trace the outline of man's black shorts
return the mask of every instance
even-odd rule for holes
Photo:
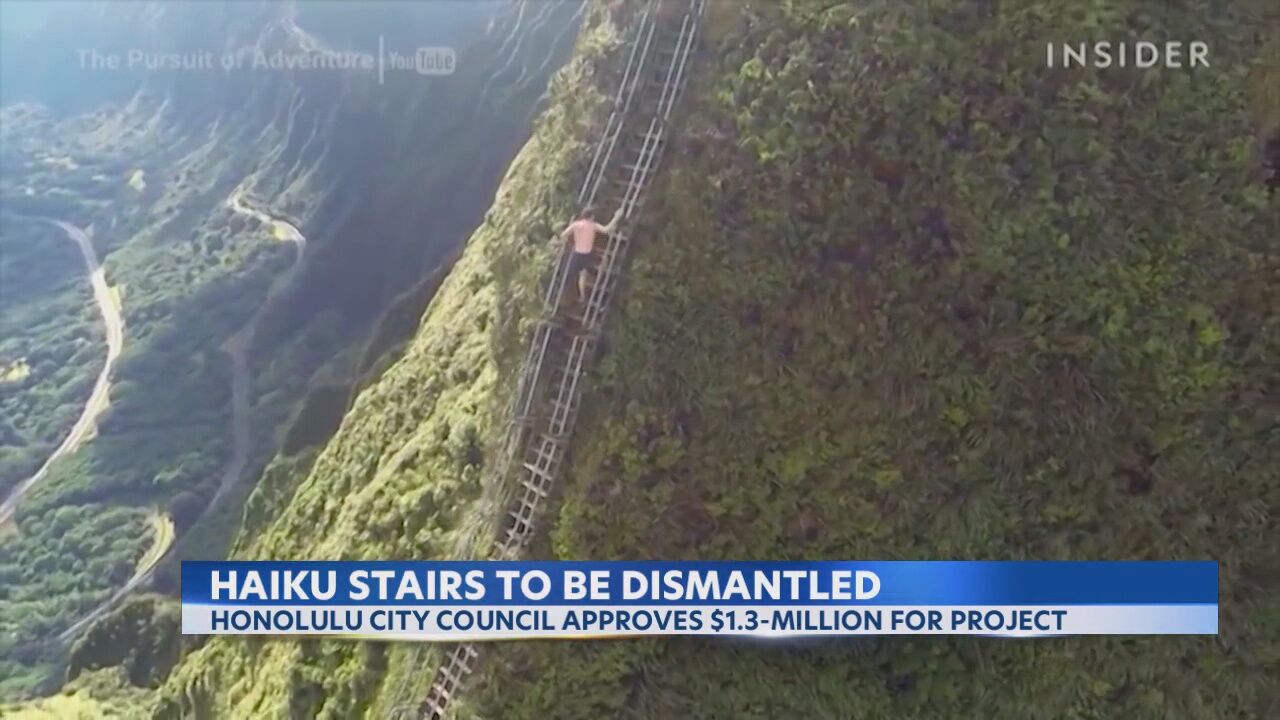
[[[568,277],[570,281],[576,281],[580,272],[588,266],[592,257],[590,253],[579,253],[575,251],[571,253],[568,272]]]

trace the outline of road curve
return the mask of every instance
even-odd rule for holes
[[[107,352],[106,360],[83,411],[67,436],[34,475],[18,484],[0,506],[0,527],[9,521],[15,513],[17,504],[25,494],[45,477],[54,462],[78,449],[96,431],[96,420],[109,405],[110,373],[122,349],[124,338],[124,321],[117,297],[106,283],[104,270],[100,264],[92,244],[91,232],[66,222],[41,218],[41,220],[57,226],[79,247],[90,279],[95,302],[99,308],[106,331]]]
[[[112,607],[121,599],[152,577],[156,566],[167,554],[175,538],[174,520],[158,511],[151,518],[154,538],[152,546],[140,561],[137,569],[132,577],[106,600],[58,635],[58,639],[63,642],[71,640]]]

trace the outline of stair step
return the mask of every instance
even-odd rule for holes
[[[638,170],[643,172],[652,168],[650,163],[641,164],[637,161],[636,163],[624,164],[620,167],[629,174],[635,172]]]
[[[548,497],[548,492],[544,489],[533,487],[526,483],[522,483],[522,486],[532,492],[536,493],[540,497],[544,499]]]

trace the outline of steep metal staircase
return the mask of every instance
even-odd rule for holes
[[[584,389],[584,379],[624,266],[635,218],[642,206],[666,145],[667,122],[686,78],[687,67],[706,0],[652,0],[643,11],[630,43],[628,59],[609,117],[578,196],[579,204],[622,209],[616,230],[599,243],[588,265],[593,280],[586,302],[566,305],[564,289],[575,281],[568,276],[571,249],[567,243],[559,255],[544,297],[544,312],[534,329],[510,408],[506,433],[492,470],[498,482],[511,487],[509,507],[493,548],[494,559],[517,559],[533,539],[542,510],[561,473]],[[462,643],[450,647],[417,714],[430,720],[441,720],[480,655],[476,643]]]

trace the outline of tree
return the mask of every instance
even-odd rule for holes
[[[169,513],[173,520],[178,531],[182,532],[189,528],[201,515],[207,501],[197,494],[185,491],[178,494],[169,502]]]

